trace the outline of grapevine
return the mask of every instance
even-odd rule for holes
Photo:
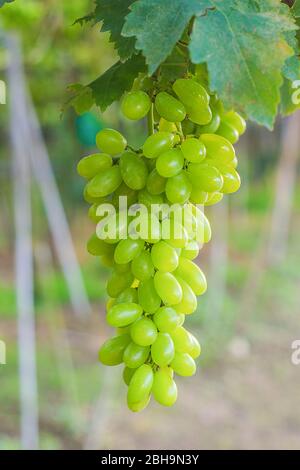
[[[106,319],[109,325],[116,328],[114,336],[103,344],[99,353],[99,360],[108,367],[124,363],[123,379],[128,386],[128,406],[133,411],[139,411],[146,407],[152,394],[159,403],[166,406],[172,406],[177,398],[177,389],[173,373],[183,376],[193,376],[196,370],[195,360],[200,355],[201,349],[199,342],[184,326],[185,317],[195,312],[197,308],[197,296],[204,294],[207,286],[205,276],[195,261],[203,244],[208,243],[212,235],[209,222],[199,205],[206,206],[216,204],[227,194],[237,191],[240,185],[240,177],[236,170],[237,159],[232,145],[245,130],[245,120],[235,111],[226,112],[217,96],[205,88],[200,76],[195,73],[166,84],[161,90],[159,80],[154,80],[152,88],[147,93],[143,90],[147,78],[139,80],[131,91],[124,96],[120,107],[124,116],[132,120],[138,120],[148,116],[149,134],[141,149],[134,151],[128,147],[125,137],[114,129],[104,129],[97,134],[96,143],[101,152],[83,158],[78,165],[78,173],[88,180],[85,190],[85,197],[91,204],[89,211],[90,218],[97,223],[103,219],[97,208],[104,202],[111,202],[117,211],[117,219],[121,219],[119,197],[123,196],[138,207],[142,204],[149,208],[153,204],[176,205],[176,214],[180,216],[180,228],[174,213],[159,217],[149,225],[149,229],[155,228],[154,233],[134,239],[128,231],[123,239],[118,232],[114,239],[98,238],[96,231],[88,241],[87,248],[92,255],[99,256],[103,263],[111,267],[112,272],[107,284],[108,301]],[[169,236],[164,235],[163,229],[167,221],[171,229]]]

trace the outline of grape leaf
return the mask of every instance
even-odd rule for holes
[[[276,1],[258,2],[250,0],[229,0],[225,2],[218,0],[211,0],[211,5],[216,9],[207,11],[206,15],[197,17],[194,23],[190,46],[191,59],[195,63],[207,62],[212,90],[217,91],[227,108],[234,108],[245,114],[251,119],[267,127],[272,128],[280,99],[280,88],[283,82],[281,70],[285,62],[294,52],[284,37],[284,32],[297,29],[287,8]]]
[[[94,101],[101,109],[103,111],[111,104],[115,101],[120,99],[124,92],[131,89],[134,80],[140,72],[145,71],[146,67],[144,58],[140,55],[134,55],[123,63],[119,61],[93,82],[87,86],[92,90]]]
[[[88,87],[78,83],[74,83],[69,85],[67,89],[72,95],[63,107],[62,112],[69,106],[73,106],[75,110],[78,114],[82,114],[86,112],[91,108],[94,103],[94,100],[92,94],[92,90]]]
[[[121,60],[125,60],[130,57],[135,51],[135,38],[128,38],[120,35],[123,27],[125,19],[129,12],[129,8],[134,0],[96,0],[96,6],[94,12],[81,18],[77,19],[75,23],[79,23],[82,24],[86,22],[92,22],[95,24],[99,22],[102,23],[100,31],[103,32],[110,32],[110,41],[114,43]]]
[[[185,75],[188,69],[188,56],[184,53],[176,46],[172,52],[167,58],[161,65],[160,70],[160,82],[166,82],[175,81],[176,79],[181,77]]]
[[[295,17],[300,17],[300,0],[296,0],[292,8],[292,11]]]
[[[190,19],[196,14],[202,14],[211,3],[210,0],[139,0],[131,5],[131,11],[127,17],[122,31],[122,35],[128,37],[137,36],[136,48],[142,51],[148,65],[150,74],[153,74],[157,68],[172,52],[176,43],[180,38]]]

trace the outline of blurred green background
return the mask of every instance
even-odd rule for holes
[[[97,349],[110,332],[105,323],[105,280],[108,273],[85,250],[86,240],[94,228],[86,215],[87,206],[82,197],[83,183],[76,173],[76,164],[81,157],[94,151],[94,132],[104,126],[115,127],[123,132],[133,145],[141,142],[146,131],[143,124],[132,124],[122,118],[117,106],[113,106],[102,116],[97,108],[79,119],[70,108],[61,115],[61,107],[67,97],[66,86],[74,82],[89,83],[117,59],[107,34],[100,34],[98,29],[72,24],[92,8],[93,1],[26,0],[6,5],[0,12],[0,31],[16,31],[22,39],[26,79],[38,114],[94,313],[85,319],[76,318],[70,306],[68,290],[60,268],[48,227],[39,191],[34,183],[32,190],[34,263],[40,434],[40,449],[108,448],[113,449],[199,449],[300,448],[300,368],[291,363],[291,343],[300,337],[299,311],[300,253],[299,235],[300,223],[299,155],[291,155],[285,131],[296,118],[300,130],[299,115],[278,122],[273,133],[250,125],[238,146],[242,187],[239,192],[207,211],[213,229],[213,240],[200,254],[199,263],[208,277],[209,290],[199,301],[199,310],[187,324],[201,341],[203,349],[196,377],[178,380],[179,402],[171,409],[165,409],[154,403],[137,416],[126,409],[126,391],[119,368],[107,370],[97,362]],[[0,105],[0,339],[7,344],[7,365],[0,365],[0,449],[17,449],[21,447],[19,432],[20,416],[15,283],[14,272],[14,229],[8,106]],[[8,57],[2,42],[0,52],[0,79],[4,80]],[[276,222],[282,217],[282,224],[288,224],[286,236],[281,234]]]

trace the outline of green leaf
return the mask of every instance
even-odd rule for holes
[[[188,69],[188,57],[177,45],[172,52],[167,58],[161,65],[160,70],[160,81],[164,83],[165,82],[175,81],[178,78],[183,77],[186,73]]]
[[[92,22],[95,24],[102,21],[101,32],[110,32],[110,39],[115,45],[121,60],[125,60],[130,57],[135,51],[135,38],[126,38],[120,35],[124,24],[125,18],[128,15],[130,6],[134,0],[96,0],[96,7],[94,12],[82,18],[80,18],[75,22],[82,24],[86,22]]]
[[[75,110],[78,114],[82,114],[86,112],[91,108],[94,103],[94,100],[92,95],[92,91],[89,87],[76,83],[74,84],[70,84],[67,89],[69,91],[73,94],[71,97],[63,108],[63,110],[68,106],[73,106]]]
[[[296,0],[292,8],[292,11],[294,15],[296,18],[300,17],[300,0]]]
[[[131,12],[126,18],[125,24],[121,35],[128,37],[137,36],[136,48],[142,51],[148,65],[150,74],[153,74],[161,63],[172,53],[176,43],[181,37],[186,27],[190,20],[194,15],[203,13],[210,4],[210,0],[141,0],[134,2],[131,8]]]
[[[101,109],[103,111],[111,104],[115,101],[120,99],[124,92],[130,90],[134,80],[140,72],[144,72],[146,69],[144,58],[140,55],[135,55],[123,63],[119,61],[115,64],[97,79],[87,86],[92,90],[94,101]]]
[[[208,10],[205,16],[196,17],[191,39],[190,48],[191,59],[195,63],[207,62],[211,88],[218,93],[227,108],[234,108],[245,114],[251,119],[267,127],[272,128],[280,99],[280,88],[283,82],[282,69],[285,62],[294,52],[284,37],[285,32],[297,29],[288,9],[276,0],[268,0],[264,2],[258,2],[254,0],[229,0],[225,1],[213,0],[210,3],[214,10]]]

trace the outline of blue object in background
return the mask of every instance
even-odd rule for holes
[[[91,147],[95,146],[96,140],[96,135],[99,131],[105,127],[104,123],[91,112],[87,112],[76,117],[76,131],[78,138],[82,145],[87,147]]]

